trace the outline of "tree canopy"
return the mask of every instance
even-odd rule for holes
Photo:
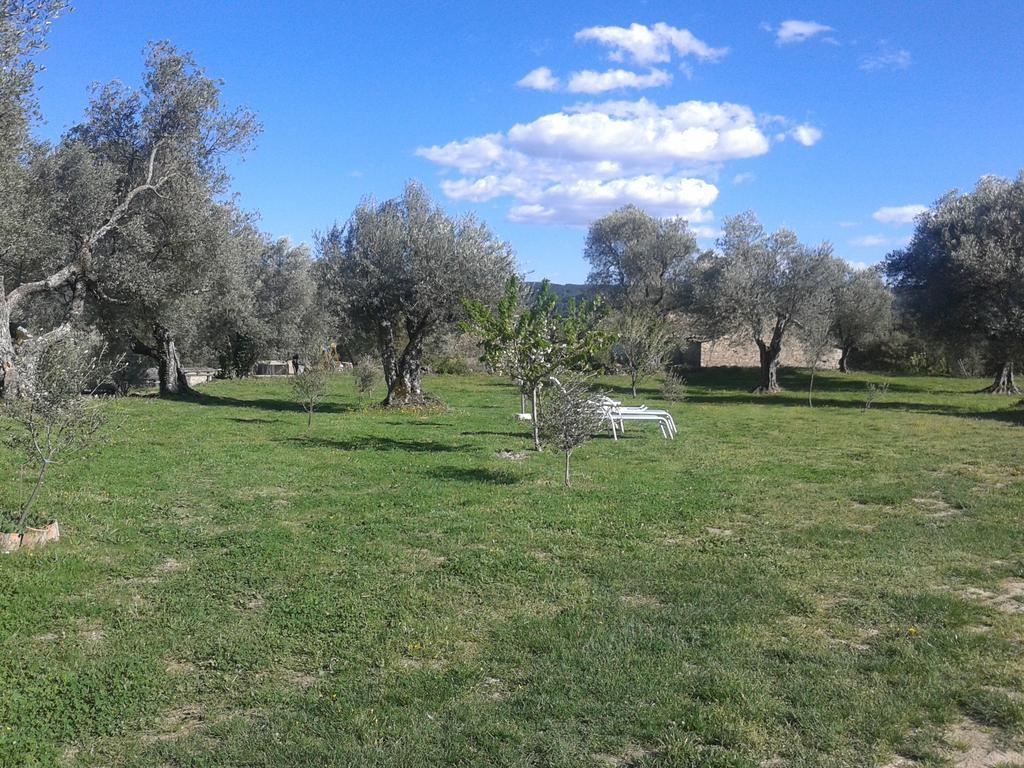
[[[421,363],[425,339],[437,330],[457,323],[463,316],[462,300],[467,298],[492,303],[498,299],[507,277],[512,273],[514,260],[511,248],[472,215],[453,219],[434,203],[419,183],[408,182],[402,196],[379,203],[369,198],[360,204],[344,226],[336,225],[316,237],[326,293],[342,323],[353,327],[366,338],[372,339],[381,358],[388,390],[385,404],[399,406],[421,402]]]
[[[950,191],[918,218],[910,245],[887,256],[885,269],[902,304],[934,338],[952,344],[983,346],[997,371],[992,392],[1018,392],[1013,377],[1013,363],[1024,351],[1024,172],[1013,181],[987,175],[980,180],[972,192]]]

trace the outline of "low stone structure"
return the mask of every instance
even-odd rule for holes
[[[708,340],[690,340],[682,350],[683,366],[690,368],[727,367],[757,367],[761,364],[758,347],[753,340],[735,335]],[[795,340],[784,341],[779,365],[785,367],[809,368],[812,362],[805,348]],[[818,362],[818,369],[833,370],[838,369],[841,353],[840,349],[829,349]]]

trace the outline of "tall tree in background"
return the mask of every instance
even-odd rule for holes
[[[855,269],[846,265],[835,289],[835,299],[834,314],[831,332],[835,342],[841,351],[839,370],[844,373],[849,371],[850,356],[853,351],[871,342],[882,338],[891,330],[893,322],[893,300],[892,293],[876,269]]]
[[[467,298],[492,303],[499,298],[502,287],[514,268],[511,248],[495,236],[488,227],[471,216],[454,219],[433,203],[421,185],[410,181],[401,197],[379,203],[369,199],[360,205],[343,228],[337,225],[316,237],[323,268],[321,273],[339,317],[374,340],[383,366],[388,391],[384,405],[401,406],[422,402],[421,362],[425,340],[437,330],[455,325],[463,314],[461,301]]]
[[[913,238],[906,248],[892,252],[886,259],[886,272],[902,302],[934,338],[951,344],[977,344],[985,347],[995,369],[995,379],[986,391],[1005,394],[1019,392],[1014,376],[1014,363],[1024,352],[1024,171],[1014,181],[988,176],[981,179],[973,191],[966,193],[950,192],[918,218]]]
[[[0,293],[0,315],[28,314],[34,301],[64,304],[58,325],[45,333],[62,334],[84,319],[86,311],[110,333],[118,334],[157,363],[163,395],[189,390],[180,362],[176,333],[195,324],[194,308],[199,308],[213,287],[219,249],[210,247],[237,219],[232,208],[216,201],[229,190],[224,156],[247,148],[258,129],[253,116],[242,110],[228,111],[220,105],[220,83],[206,76],[189,55],[181,53],[165,42],[150,45],[142,88],[132,90],[116,82],[96,89],[84,122],[72,129],[49,155],[37,164],[40,193],[49,201],[46,226],[54,248],[7,294]],[[8,350],[0,349],[6,369]]]
[[[656,219],[634,205],[627,205],[593,222],[589,227],[584,254],[591,267],[588,282],[607,291],[614,305],[626,311],[637,310],[662,316],[678,307],[684,299],[685,284],[698,250],[696,238],[685,220],[678,218]]]
[[[790,330],[814,319],[822,304],[822,297],[831,290],[835,264],[830,243],[824,243],[814,248],[802,245],[792,231],[783,229],[769,235],[751,211],[726,219],[717,252],[704,256],[698,265],[697,310],[705,331],[712,336],[735,334],[751,339],[758,346],[760,362],[760,381],[754,391],[763,394],[780,392],[777,372],[784,341]]]

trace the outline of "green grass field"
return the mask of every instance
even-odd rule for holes
[[[530,453],[527,431],[512,420],[519,398],[503,380],[433,377],[426,384],[451,407],[429,415],[383,412],[361,404],[349,377],[339,377],[310,434],[283,381],[213,383],[200,404],[130,397],[114,406],[122,428],[89,454],[57,468],[40,502],[62,523],[63,539],[42,551],[0,557],[0,766],[812,766],[955,765],[980,754],[981,765],[1012,764],[1024,738],[1024,417],[1008,398],[969,394],[985,382],[900,377],[870,410],[863,409],[867,376],[820,375],[815,408],[807,408],[802,374],[784,374],[786,394],[768,399],[748,395],[752,371],[691,376],[687,401],[672,405],[680,438],[665,442],[654,427],[631,427],[622,441],[599,436],[574,455],[574,487],[562,487],[560,456]],[[14,505],[28,483],[0,447],[0,503]],[[654,384],[638,399],[660,403]]]

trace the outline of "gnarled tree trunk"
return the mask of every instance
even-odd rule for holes
[[[422,404],[424,400],[421,387],[423,342],[424,342],[423,323],[407,323],[408,342],[395,364],[393,381],[388,385],[388,392],[382,404],[386,407],[403,407]],[[394,355],[394,346],[389,344],[392,360]],[[385,354],[385,370],[389,362]]]
[[[783,391],[778,382],[778,369],[781,353],[782,334],[784,326],[781,322],[776,324],[771,340],[767,343],[760,339],[755,340],[759,349],[760,365],[760,383],[752,392],[759,394],[773,394]]]
[[[16,385],[16,365],[14,339],[10,329],[10,312],[4,286],[4,279],[0,275],[0,392],[4,399],[12,399],[15,393]]]
[[[981,391],[994,394],[1019,394],[1021,390],[1016,386],[1014,375],[1014,365],[1012,361],[1005,361],[1000,368],[992,384]]]
[[[846,346],[841,347],[841,354],[838,365],[839,371],[843,373],[849,373],[849,357],[852,351],[852,347]]]
[[[149,357],[155,361],[157,365],[160,397],[198,394],[189,383],[187,375],[182,365],[172,332],[160,323],[154,323],[152,327],[156,346],[151,347],[137,339],[133,339],[133,348],[135,352]]]

